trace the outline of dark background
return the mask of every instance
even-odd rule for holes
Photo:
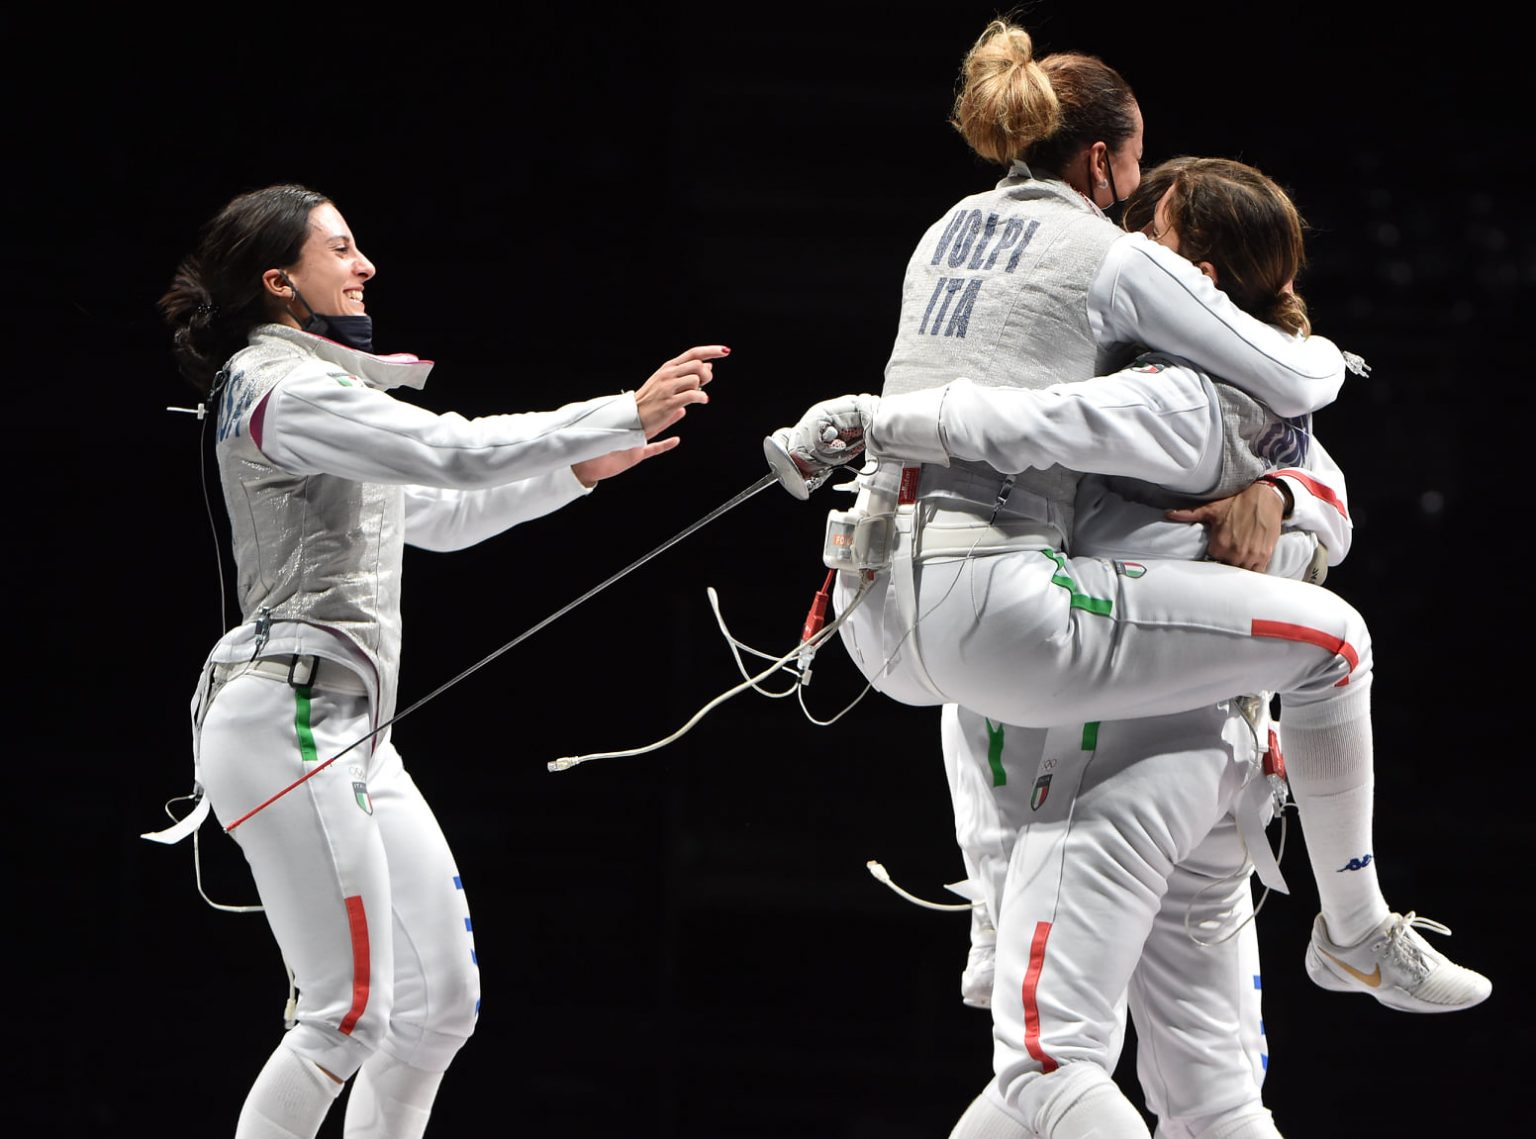
[[[394,27],[381,11],[330,8],[205,15],[203,25],[9,17],[7,337],[19,346],[7,443],[21,515],[9,550],[13,786],[12,1053],[23,1065],[8,1109],[36,1134],[228,1135],[247,1086],[280,1034],[285,972],[261,918],[214,912],[195,894],[191,849],[142,842],[190,780],[186,706],[201,660],[223,626],[213,540],[199,481],[199,429],[175,370],[153,305],[204,219],[240,190],[298,180],[333,196],[380,272],[368,295],[379,347],[440,361],[421,404],[470,414],[542,408],[640,383],[661,361],[694,343],[728,343],[709,405],[682,422],[683,446],[568,508],[460,555],[408,554],[402,706],[425,694],[728,499],[764,472],[759,440],[822,396],[879,387],[910,246],[953,200],[994,181],[945,122],[960,57],[996,9],[987,4],[569,7],[489,23],[441,9]],[[803,505],[771,487],[412,714],[394,736],[453,843],[472,903],[485,994],[478,1032],[445,1078],[432,1135],[943,1137],[990,1071],[989,1021],[957,998],[967,919],[913,908],[868,877],[868,858],[928,898],[959,876],[933,711],[870,696],[830,729],[811,726],[791,702],[739,695],[666,750],[549,774],[549,759],[656,741],[738,678],[705,600],[712,585],[736,635],[787,652],[824,574],[818,551],[827,497]],[[1378,856],[1388,900],[1449,923],[1454,957],[1494,978],[1490,1002],[1455,1016],[1412,1016],[1311,987],[1301,961],[1316,902],[1294,827],[1285,864],[1295,892],[1263,910],[1270,1103],[1287,1135],[1486,1135],[1518,1130],[1532,1026],[1524,979],[1527,862],[1525,447],[1530,410],[1524,348],[1536,274],[1527,66],[1514,28],[1476,8],[1413,19],[1397,7],[1310,3],[1280,7],[1040,4],[1020,11],[1040,50],[1091,50],[1122,69],[1145,110],[1147,164],[1184,152],[1241,157],[1288,185],[1314,230],[1302,285],[1318,329],[1373,364],[1318,421],[1350,478],[1356,551],[1328,582],[1369,617],[1377,646]],[[238,848],[207,825],[203,876],[217,901],[254,901]],[[835,646],[821,654],[807,704],[824,719],[859,692],[853,667]]]

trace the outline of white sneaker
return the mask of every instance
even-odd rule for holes
[[[1404,1011],[1430,1013],[1454,1011],[1475,1006],[1491,994],[1491,982],[1484,976],[1456,964],[1430,946],[1414,927],[1450,935],[1448,927],[1410,912],[1405,915],[1391,914],[1372,934],[1353,947],[1340,947],[1330,941],[1322,914],[1316,918],[1306,958],[1307,972],[1316,985],[1335,991],[1367,993],[1388,1007]]]

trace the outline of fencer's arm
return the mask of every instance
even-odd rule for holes
[[[1205,560],[1209,553],[1207,526],[1199,523],[1171,521],[1162,508],[1128,499],[1110,489],[1100,479],[1090,476],[1079,483],[1071,550],[1076,555],[1135,561],[1150,559],[1177,560]],[[1303,579],[1310,570],[1319,539],[1311,532],[1287,528],[1279,533],[1265,572],[1271,575]]]
[[[1167,512],[1169,521],[1202,524],[1207,530],[1207,556],[1223,563],[1284,576],[1311,579],[1317,568],[1311,564],[1318,545],[1322,545],[1323,565],[1336,565],[1348,553],[1352,532],[1343,491],[1343,475],[1315,438],[1309,442],[1308,467],[1273,470],[1234,496]],[[1282,529],[1307,536],[1304,555],[1294,552],[1303,543],[1295,539],[1277,541]]]
[[[1127,234],[1113,243],[1088,293],[1088,317],[1096,340],[1101,344],[1133,344],[1179,355],[1252,395],[1283,417],[1293,417],[1324,407],[1336,397],[1347,373],[1342,354],[1334,343],[1322,336],[1296,337],[1244,313],[1188,260],[1139,234]]]
[[[880,398],[865,443],[874,456],[946,464],[955,459],[982,461],[1007,474],[1059,465],[1080,471],[1142,479],[1182,493],[1199,494],[1215,486],[1220,472],[1222,431],[1220,407],[1209,381],[1194,369],[1162,364],[1155,372],[1136,367],[1083,383],[1060,384],[1037,390],[983,387],[963,378],[942,387]]]
[[[1205,560],[1211,555],[1207,524],[1171,520],[1162,508],[1125,498],[1092,475],[1079,483],[1072,546],[1074,555],[1133,561],[1150,559],[1173,560]],[[1316,533],[1287,527],[1277,535],[1264,573],[1306,581],[1314,569],[1313,562],[1319,543]]]
[[[1270,472],[1270,477],[1283,481],[1292,494],[1293,510],[1286,527],[1314,533],[1328,551],[1328,566],[1338,565],[1347,555],[1352,543],[1352,521],[1348,508],[1347,489],[1343,473],[1314,434],[1310,442],[1306,468],[1286,468]]]
[[[463,490],[413,485],[405,486],[405,541],[411,546],[436,551],[464,549],[524,522],[539,518],[591,492],[591,488],[583,484],[568,465],[543,475],[480,490]]]
[[[274,465],[292,474],[330,474],[360,481],[445,488],[472,489],[496,486],[558,471],[584,460],[646,443],[634,394],[624,393],[570,404],[553,411],[466,418],[453,413],[435,414],[358,383],[344,384],[324,374],[283,379],[246,416],[253,442]]]

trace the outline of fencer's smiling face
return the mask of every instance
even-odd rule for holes
[[[309,232],[296,265],[287,270],[287,276],[306,303],[321,315],[360,315],[365,312],[364,284],[376,274],[375,267],[361,252],[345,220],[333,204],[323,203],[313,208],[309,216]]]

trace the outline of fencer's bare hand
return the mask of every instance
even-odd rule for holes
[[[637,447],[617,451],[572,465],[572,471],[585,487],[590,488],[603,479],[619,474],[647,459],[673,449],[680,441],[679,437],[674,436],[669,438]]]
[[[1191,508],[1168,511],[1166,517],[1172,521],[1206,524],[1208,532],[1207,556],[1213,560],[1259,572],[1267,570],[1280,533],[1285,503],[1272,484],[1257,481],[1237,495]]]
[[[728,355],[731,349],[722,345],[693,347],[662,365],[637,392],[635,397],[646,439],[651,439],[684,417],[690,405],[708,403],[710,397],[702,390],[712,379],[712,361]]]

